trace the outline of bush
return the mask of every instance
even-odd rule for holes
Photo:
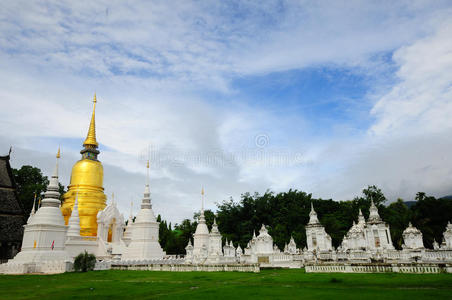
[[[75,271],[80,272],[84,272],[91,271],[95,268],[96,258],[94,254],[90,254],[85,251],[84,253],[80,253],[75,259],[74,263],[74,267]]]

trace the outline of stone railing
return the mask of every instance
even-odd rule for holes
[[[314,265],[310,264],[305,266],[306,272],[311,273],[318,273],[322,272],[327,273],[385,273],[389,272],[406,273],[414,273],[418,274],[425,273],[439,273],[443,272],[452,273],[452,265],[426,264],[318,264]]]
[[[116,263],[111,265],[111,269],[116,270],[132,270],[155,271],[161,271],[184,272],[198,271],[211,272],[225,271],[246,272],[260,272],[259,264],[234,264],[230,265],[226,264],[212,265],[185,265],[181,264],[177,265],[161,264],[150,264],[137,265],[116,264]]]
[[[438,261],[443,262],[451,262],[452,264],[452,250],[427,250],[423,253],[422,258],[423,259],[421,260],[431,262],[429,261],[436,262]]]
[[[294,255],[283,253],[275,253],[271,255],[272,261],[275,262],[289,261],[293,261],[293,257]]]
[[[46,261],[38,263],[18,263],[9,261],[8,263],[0,265],[0,273],[7,274],[24,274],[37,273],[54,274],[68,272],[73,271],[73,263],[65,261]]]

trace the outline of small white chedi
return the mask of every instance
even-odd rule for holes
[[[232,263],[236,262],[236,250],[232,244],[232,241],[228,244],[227,240],[222,251],[222,239],[221,234],[218,229],[218,226],[215,218],[210,233],[206,221],[204,211],[204,189],[201,190],[201,210],[196,229],[193,235],[193,246],[192,244],[190,238],[186,247],[185,263],[189,264],[200,265],[219,264]]]
[[[404,230],[402,236],[403,234],[404,243],[402,246],[403,249],[424,249],[423,238],[421,231],[415,227],[410,222],[408,227]]]
[[[389,226],[379,217],[378,209],[375,205],[371,198],[371,205],[369,211],[369,217],[366,223],[362,213],[359,209],[358,223],[353,223],[353,225],[344,238],[340,247],[341,250],[368,250],[373,251],[387,249],[389,250],[394,249],[391,238]]]
[[[312,201],[311,204],[311,210],[309,215],[310,217],[309,221],[305,228],[306,228],[307,250],[311,252],[316,251],[332,251],[332,241],[330,236],[326,232],[324,228],[320,223],[318,219],[317,214],[314,209]]]
[[[143,260],[162,259],[165,254],[159,243],[159,222],[157,222],[152,208],[149,183],[149,160],[147,163],[147,174],[145,188],[140,210],[134,222],[131,226],[131,238],[130,243],[122,256],[121,260]]]

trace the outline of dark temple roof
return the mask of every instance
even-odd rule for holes
[[[9,161],[10,161],[10,155],[5,156],[0,156],[0,241],[21,241],[23,233],[23,226],[25,223],[25,213],[21,204],[17,197],[16,186]]]

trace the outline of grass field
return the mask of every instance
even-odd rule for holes
[[[94,297],[98,299],[117,298],[131,299],[156,298],[199,298],[208,299],[269,298],[276,299],[280,298],[315,299],[432,299],[452,299],[452,274],[437,274],[425,275],[403,274],[318,274],[306,273],[302,270],[297,270],[264,270],[260,273],[204,272],[189,272],[185,273],[173,272],[127,271],[99,271],[84,273],[68,273],[56,275],[18,275],[12,276],[0,275],[0,299],[65,299],[70,298],[81,299],[89,297]]]

